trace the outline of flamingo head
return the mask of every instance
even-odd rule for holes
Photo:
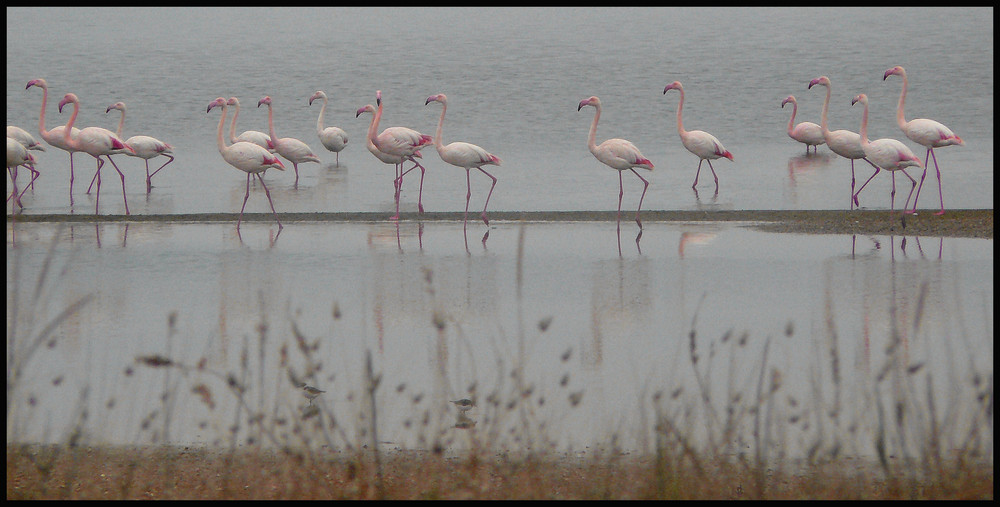
[[[376,104],[377,106],[381,106],[381,92],[382,91],[378,90],[376,92]]]
[[[360,116],[363,113],[373,113],[375,112],[375,108],[372,104],[368,104],[357,110],[356,114],[356,118]]]
[[[903,67],[899,66],[896,66],[890,69],[889,69],[884,73],[883,80],[887,79],[890,75],[899,75],[905,78],[905,71]]]
[[[120,110],[120,111],[124,112],[126,111],[126,107],[124,103],[122,102],[115,102],[117,103],[111,105],[107,107],[106,112],[107,113],[114,109]]]
[[[64,106],[65,105],[71,102],[77,104],[79,103],[78,99],[76,95],[72,93],[67,93],[64,97],[59,103],[58,108],[59,112],[61,113]]]
[[[237,97],[230,97],[227,102],[227,105],[238,107],[241,106]]]
[[[433,101],[439,102],[443,104],[445,104],[447,100],[446,96],[443,94],[437,94],[431,96],[426,99],[425,104],[426,105]]]
[[[597,107],[601,104],[599,98],[595,96],[592,96],[588,98],[581,101],[578,106],[578,112],[585,106],[590,106]]]
[[[794,96],[791,95],[786,98],[783,101],[781,105],[782,109],[787,103],[792,103],[797,106],[797,104],[796,100]]]
[[[266,96],[259,100],[259,101],[257,106],[260,107],[260,105],[265,104],[269,106],[271,106],[271,98],[268,96]]]
[[[228,105],[226,98],[220,97],[211,102],[208,106],[206,112],[210,112],[213,108]]]
[[[666,86],[664,89],[663,93],[665,94],[667,91],[675,89],[683,91],[682,84],[678,81],[674,81]]]
[[[30,81],[27,84],[25,89],[27,89],[31,87],[32,86],[37,86],[44,89],[47,89],[47,84],[45,80],[43,79],[34,79]]]
[[[326,98],[326,94],[322,91],[316,91],[309,99],[309,105],[311,105],[312,104],[314,100],[322,98],[324,99]]]
[[[852,106],[859,102],[863,103],[867,108],[868,103],[868,99],[866,94],[862,93],[863,94],[859,94],[853,98],[852,102]]]
[[[830,79],[826,76],[821,76],[812,80],[811,80],[807,89],[811,89],[815,85],[820,85],[830,87]]]

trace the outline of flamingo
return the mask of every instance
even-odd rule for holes
[[[897,107],[897,123],[909,139],[927,148],[924,164],[924,168],[914,201],[913,208],[904,212],[910,215],[916,211],[917,202],[927,170],[930,158],[933,157],[939,186],[939,193],[941,210],[934,215],[944,215],[943,197],[940,172],[933,149],[935,148],[953,145],[964,145],[964,141],[943,124],[933,120],[922,118],[914,119],[907,122],[904,115],[904,106],[907,89],[907,79],[904,67],[896,66],[884,72],[883,81],[892,75],[898,75],[902,77],[903,83]]]
[[[247,180],[245,196],[237,224],[237,232],[239,229],[246,204],[249,197],[251,177],[256,177],[263,187],[280,230],[283,227],[273,205],[269,191],[260,174],[267,169],[273,167],[284,171],[284,166],[278,158],[270,153],[267,149],[250,142],[236,142],[226,147],[223,136],[223,131],[229,102],[224,97],[219,97],[209,104],[206,112],[210,112],[214,107],[222,107],[222,114],[218,126],[217,141],[218,149],[224,160],[234,167],[247,173]]]
[[[39,119],[39,133],[43,140],[50,145],[68,152],[71,166],[70,183],[70,199],[72,205],[72,191],[74,179],[74,174],[73,153],[77,151],[64,141],[63,130],[67,127],[63,126],[58,126],[50,130],[46,130],[45,125],[45,115],[47,100],[47,82],[43,79],[33,79],[27,83],[26,90],[33,86],[40,87],[43,91],[43,96]],[[79,128],[71,127],[71,135],[74,139],[79,134]]]
[[[234,115],[230,127],[230,142],[234,143],[242,141],[250,142],[265,148],[273,154],[276,150],[270,136],[264,132],[253,130],[248,130],[243,132],[238,136],[235,135],[235,128],[240,109],[240,103],[236,97],[232,97],[228,99],[227,105],[235,107]]]
[[[97,170],[94,178],[97,183],[97,196],[95,206],[95,215],[99,209],[99,200],[101,179],[100,171],[105,162],[99,157],[105,156],[120,175],[125,206],[126,215],[130,214],[128,208],[125,190],[125,177],[111,157],[110,155],[125,152],[135,152],[130,146],[109,130],[98,127],[88,127],[81,129],[76,137],[71,137],[72,126],[76,119],[80,109],[78,97],[72,93],[67,93],[59,103],[60,114],[64,106],[69,103],[73,103],[74,109],[72,114],[63,131],[64,143],[77,151],[81,151],[89,154],[97,160]]]
[[[380,151],[375,145],[373,141],[377,127],[375,121],[376,107],[370,104],[368,104],[357,110],[356,114],[356,118],[365,113],[371,113],[373,117],[366,135],[366,147],[374,156],[384,163],[396,165],[396,173],[394,181],[394,198],[396,206],[396,214],[389,219],[394,220],[398,220],[399,216],[399,184],[401,181],[400,173],[404,174],[419,166],[413,158],[422,158],[421,152],[416,151],[410,156],[391,155]],[[414,162],[414,166],[404,172],[401,171],[401,165],[407,160]]]
[[[17,169],[18,166],[25,166],[34,173],[36,172],[33,167],[36,162],[35,158],[30,154],[28,150],[18,139],[11,137],[7,137],[7,169],[12,181],[13,190],[7,200],[13,199],[15,204],[23,208],[20,198],[23,191],[18,194],[16,181]]]
[[[263,104],[268,105],[268,118],[270,138],[278,154],[292,162],[296,174],[295,183],[297,186],[298,178],[297,163],[312,162],[320,163],[321,161],[314,153],[307,144],[297,139],[288,137],[282,138],[277,138],[273,122],[273,115],[272,102],[270,96],[266,96],[258,101],[258,107]]]
[[[323,102],[317,121],[317,134],[321,142],[326,149],[336,154],[337,165],[339,168],[339,152],[343,150],[348,142],[348,138],[346,132],[341,128],[332,126],[323,128],[323,118],[328,102],[327,95],[322,91],[316,91],[309,99],[309,106],[315,100],[321,98]]]
[[[825,86],[827,90],[821,117],[821,128],[826,144],[834,153],[851,160],[852,180],[851,200],[850,205],[852,210],[855,205],[860,206],[857,196],[867,184],[881,169],[865,157],[865,152],[861,144],[861,138],[859,134],[848,130],[829,131],[827,119],[832,86],[827,76],[821,76],[810,81],[808,88],[809,90],[815,85]],[[855,159],[862,159],[871,165],[876,170],[870,178],[855,192],[855,172],[854,163]]]
[[[797,101],[793,95],[789,95],[781,104],[782,108],[788,103],[792,103],[793,107],[792,114],[788,122],[787,131],[788,135],[793,139],[799,142],[806,144],[806,153],[809,154],[809,147],[813,146],[813,153],[818,153],[818,145],[824,144],[825,141],[821,127],[815,123],[811,122],[804,122],[794,125],[794,121],[797,111]]]
[[[442,104],[442,111],[433,141],[438,153],[442,160],[452,165],[464,168],[467,172],[467,190],[465,214],[463,218],[463,228],[466,226],[468,207],[471,196],[470,168],[477,168],[492,179],[492,184],[481,217],[486,225],[490,225],[486,213],[489,199],[498,179],[481,167],[485,165],[501,165],[501,160],[477,145],[464,142],[453,142],[443,146],[442,137],[442,128],[447,106],[447,98],[445,94],[439,94],[428,97],[425,102],[425,106],[431,102],[438,102]]]
[[[683,128],[682,117],[682,111],[684,99],[684,91],[682,85],[679,81],[674,81],[665,87],[663,93],[676,88],[680,93],[680,98],[677,111],[677,129],[683,145],[689,151],[699,157],[699,165],[692,188],[696,188],[702,162],[707,160],[715,180],[716,192],[718,194],[718,178],[710,161],[723,157],[734,160],[732,153],[725,149],[721,142],[711,134],[701,130],[687,131]]]
[[[151,178],[168,164],[174,161],[172,154],[172,146],[153,137],[141,135],[137,135],[129,138],[124,142],[134,149],[134,153],[127,153],[127,154],[144,159],[146,167],[146,177],[147,194],[152,189]],[[116,134],[121,139],[126,113],[126,105],[122,102],[118,102],[107,107],[106,112],[107,113],[114,109],[121,111],[121,115]],[[161,155],[170,159],[154,171],[150,173],[148,164],[149,160]]]
[[[912,183],[911,191],[907,199],[907,203],[918,183],[905,171],[905,167],[914,166],[922,167],[921,162],[906,145],[896,139],[884,138],[873,141],[869,141],[867,134],[868,112],[868,96],[863,93],[853,97],[852,106],[861,101],[864,107],[860,129],[861,144],[865,152],[865,157],[878,167],[892,172],[892,187],[890,205],[890,217],[894,207],[895,183],[895,172],[900,171],[910,179]]]
[[[26,150],[45,151],[44,146],[35,139],[30,133],[19,127],[15,126],[7,126],[7,137],[13,139],[22,145]],[[33,165],[26,165],[32,173],[32,178],[28,185],[33,188],[33,183],[40,173],[34,169]]]
[[[581,101],[578,106],[578,112],[585,106],[593,106],[596,110],[590,129],[588,140],[588,149],[599,161],[608,166],[619,171],[619,188],[618,211],[616,215],[617,227],[620,233],[620,215],[623,193],[623,186],[622,175],[625,170],[631,170],[644,184],[636,214],[636,222],[642,230],[642,224],[639,217],[642,201],[650,183],[636,171],[635,166],[652,171],[654,167],[652,162],[643,156],[637,147],[627,140],[616,138],[606,140],[599,145],[595,143],[597,126],[601,113],[601,101],[595,95]]]
[[[411,156],[425,146],[433,143],[433,139],[412,129],[404,127],[390,127],[385,129],[379,134],[372,138],[372,142],[377,149],[386,154],[404,157]],[[377,110],[369,131],[370,136],[376,132],[383,112],[383,107],[380,90],[376,91],[376,102]],[[421,171],[421,177],[418,195],[418,212],[423,213],[424,209],[422,205],[422,188],[425,172],[425,168],[415,160],[411,159]],[[401,191],[402,177],[412,169],[402,172],[402,162],[398,166],[398,176],[395,182],[397,197],[397,208],[398,206],[398,196]]]

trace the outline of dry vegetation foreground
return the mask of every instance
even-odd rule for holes
[[[377,465],[370,455],[281,452],[256,449],[231,451],[161,447],[84,447],[7,445],[7,499],[384,499],[993,499],[993,467],[988,464],[972,464],[960,460],[949,464],[891,464],[888,468],[863,466],[846,459],[823,465],[809,465],[794,470],[760,469],[740,460],[711,464],[693,457],[638,456],[611,452],[589,456],[512,456],[505,453],[487,456],[473,452],[462,457],[447,457],[438,452],[384,451]]]

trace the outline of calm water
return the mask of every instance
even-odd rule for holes
[[[241,239],[231,224],[17,224],[17,248],[7,245],[8,334],[28,340],[62,309],[88,294],[94,299],[56,330],[57,346],[37,351],[8,413],[8,440],[64,441],[82,407],[88,407],[87,435],[97,442],[146,442],[162,423],[161,391],[180,393],[170,410],[170,441],[210,443],[226,435],[236,409],[217,380],[132,366],[135,356],[162,352],[192,365],[204,357],[212,371],[239,371],[241,350],[250,346],[254,403],[272,413],[294,414],[304,403],[281,376],[281,346],[290,346],[288,364],[301,374],[308,365],[293,343],[293,323],[308,340],[318,340],[316,383],[329,391],[316,402],[355,432],[366,349],[382,374],[380,440],[421,448],[413,422],[426,411],[448,424],[453,400],[474,384],[481,401],[495,391],[505,401],[513,396],[512,367],[524,365],[530,412],[510,417],[483,404],[471,413],[479,429],[506,428],[525,416],[563,449],[578,450],[617,435],[626,448],[648,448],[653,393],[662,392],[676,421],[709,428],[698,391],[708,389],[719,412],[736,387],[750,400],[762,371],[785,378],[779,411],[808,419],[836,400],[830,349],[838,350],[845,421],[839,427],[816,415],[812,428],[783,436],[788,455],[801,454],[819,434],[836,436],[852,453],[871,454],[872,392],[923,404],[925,383],[958,414],[948,421],[950,444],[962,437],[976,392],[971,375],[992,375],[993,240],[894,237],[769,235],[732,224],[646,224],[639,252],[633,223],[623,221],[620,257],[613,223],[531,223],[524,228],[522,285],[517,286],[519,224],[495,222],[484,245],[485,226],[447,223],[288,223],[276,241],[273,223],[245,223]],[[42,91],[23,88],[31,78],[45,78],[50,85],[47,125],[66,123],[54,104],[69,91],[83,101],[78,123],[115,129],[118,116],[104,109],[118,100],[129,105],[124,135],[148,134],[174,144],[176,157],[145,195],[141,160],[120,158],[132,213],[236,212],[243,200],[245,175],[224,163],[214,145],[219,112],[204,109],[217,96],[239,96],[243,105],[238,129],[267,130],[267,112],[253,107],[264,94],[273,97],[277,134],[306,140],[325,162],[301,165],[297,187],[290,171],[266,175],[278,211],[391,211],[391,170],[363,149],[367,120],[353,115],[382,89],[385,126],[402,125],[433,135],[441,108],[423,101],[436,92],[450,96],[443,139],[477,143],[503,159],[491,210],[607,210],[616,207],[616,176],[585,149],[593,110],[576,111],[579,100],[598,94],[604,106],[597,138],[627,137],[656,164],[643,209],[846,209],[851,166],[824,147],[813,158],[784,132],[791,111],[779,106],[789,93],[800,99],[797,121],[818,121],[824,93],[806,89],[809,80],[825,73],[833,81],[830,127],[857,129],[861,112],[849,104],[856,92],[870,95],[872,137],[895,137],[909,144],[893,121],[900,80],[881,81],[886,68],[902,64],[910,75],[907,116],[934,118],[953,128],[968,144],[939,150],[947,208],[993,208],[993,9],[32,9],[7,9],[7,122],[36,132]],[[77,154],[74,204],[69,203],[67,154],[52,147],[37,156],[42,177],[24,197],[25,213],[93,213],[93,197],[84,194],[95,164]],[[735,162],[719,161],[720,193],[690,190],[698,160],[681,146],[674,123],[678,96],[661,92],[674,79],[685,83],[685,127],[711,131],[735,154]],[[425,210],[456,211],[464,208],[464,176],[426,149]],[[314,135],[319,106],[306,101],[319,88],[331,96],[325,122],[346,129],[351,141],[336,167]],[[119,180],[104,171],[100,213],[123,214]],[[866,207],[887,208],[890,180],[881,176],[860,197]],[[211,413],[188,393],[199,381],[212,385],[221,406]],[[634,210],[642,185],[626,173],[624,209]],[[474,173],[471,209],[481,209],[488,182]],[[401,208],[415,210],[417,178],[405,181]],[[916,374],[878,377],[887,363],[919,367]],[[921,197],[922,208],[937,205],[936,180],[930,179]],[[260,322],[268,325],[263,368],[256,364]],[[246,211],[269,211],[260,189],[255,189]],[[893,335],[906,342],[903,357],[885,351]],[[699,362],[692,368],[689,331],[694,327]],[[144,417],[159,409],[160,418],[143,431]],[[469,445],[451,430],[453,448]],[[446,321],[441,333],[433,324],[434,314]]]
[[[362,143],[370,117],[355,118],[355,111],[383,92],[385,111],[381,126],[407,126],[433,135],[441,106],[423,104],[429,95],[446,92],[450,101],[442,138],[477,143],[504,160],[489,208],[499,210],[607,210],[617,206],[617,174],[594,159],[585,146],[594,109],[576,110],[580,100],[597,94],[604,104],[597,139],[629,138],[656,166],[644,204],[645,209],[841,209],[849,207],[850,164],[822,148],[819,156],[803,160],[804,148],[784,133],[791,111],[779,105],[789,93],[800,99],[796,121],[819,121],[824,92],[806,89],[811,78],[827,74],[833,82],[829,126],[858,130],[862,111],[849,105],[854,94],[866,92],[871,100],[870,138],[895,137],[924,154],[901,133],[893,120],[902,80],[881,80],[885,69],[902,64],[909,76],[907,118],[931,117],[953,128],[968,144],[939,150],[947,208],[993,208],[993,9],[400,9],[128,9],[7,9],[7,120],[36,133],[42,91],[24,89],[29,79],[46,78],[50,87],[47,126],[62,125],[69,118],[55,107],[65,92],[76,92],[82,103],[78,124],[117,128],[118,113],[105,114],[107,105],[123,100],[129,108],[124,135],[148,134],[175,145],[176,161],[156,177],[154,193],[144,196],[141,160],[121,159],[132,213],[231,212],[240,209],[246,176],[223,162],[215,147],[218,111],[204,112],[216,96],[239,96],[243,106],[238,128],[267,131],[267,112],[254,106],[266,94],[274,100],[276,133],[306,141],[325,162],[302,164],[297,189],[291,171],[267,176],[279,211],[368,211],[392,209],[392,170],[369,154]],[[698,161],[680,145],[675,120],[678,96],[661,92],[674,79],[685,83],[685,128],[706,130],[717,136],[736,157],[714,163],[722,184],[717,197],[703,181],[699,196],[690,189]],[[43,178],[25,198],[26,213],[69,212],[68,154],[52,148],[38,156]],[[465,176],[427,149],[424,201],[427,211],[452,211],[464,208]],[[319,105],[308,106],[307,97],[321,88],[331,97],[324,123],[345,128],[351,140],[337,168],[314,134]],[[74,212],[93,212],[93,198],[83,193],[93,174],[94,162],[79,155]],[[888,208],[890,178],[881,175],[861,194],[864,207]],[[119,179],[103,177],[101,213],[123,213]],[[637,178],[627,174],[624,207],[635,209],[642,186]],[[472,208],[481,208],[489,180],[475,173]],[[404,185],[402,207],[416,209],[416,177]],[[919,202],[931,209],[938,200],[935,180]],[[247,209],[264,212],[268,205],[258,189]],[[858,167],[859,180],[872,172]]]

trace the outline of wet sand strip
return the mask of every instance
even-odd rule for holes
[[[856,234],[986,238],[993,239],[993,209],[963,209],[959,210],[947,210],[943,216],[936,216],[929,209],[906,217],[897,211],[891,215],[885,210],[780,210],[642,211],[641,218],[644,224],[660,222],[746,222],[747,226],[770,232],[782,232],[820,234]],[[70,223],[146,222],[163,223],[212,223],[237,222],[238,213],[199,213],[193,214],[137,214],[127,215],[49,214],[19,214],[16,221],[21,224],[58,222]],[[615,221],[615,211],[492,211],[488,216],[492,222],[524,221],[529,222],[568,222],[583,221],[600,222]],[[314,213],[278,213],[283,223],[308,222],[388,222],[389,212],[318,212]],[[463,212],[400,212],[400,220],[429,222],[442,221],[462,221]],[[243,217],[244,222],[265,222],[274,220],[272,213],[247,213]],[[621,216],[622,223],[634,223],[634,213],[624,211]],[[469,213],[469,224],[482,224],[478,214]]]

